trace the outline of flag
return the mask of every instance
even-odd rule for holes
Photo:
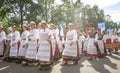
[[[113,33],[113,29],[111,28],[110,28],[106,31],[110,31],[108,32]]]
[[[100,28],[102,32],[105,31],[105,22],[99,22],[98,24],[98,28]]]
[[[59,36],[64,36],[64,30],[62,24],[60,24],[59,27]]]

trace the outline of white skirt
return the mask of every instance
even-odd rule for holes
[[[10,48],[10,52],[9,56],[13,56],[17,57],[18,55],[18,44],[16,44]]]
[[[3,55],[4,45],[4,43],[2,42],[0,42],[0,55]]]
[[[88,42],[87,51],[88,54],[97,54],[97,50],[95,45],[94,42],[95,44],[95,39],[93,38],[89,38]]]
[[[62,45],[63,45],[62,41],[59,40],[57,43],[58,44],[58,48],[61,54],[63,48]]]
[[[52,55],[54,56],[55,55],[56,45],[56,40],[54,39],[51,40],[52,46]]]
[[[66,41],[65,44],[65,49],[63,51],[62,55],[64,56],[68,56],[77,57],[77,43],[75,41],[71,47],[70,45],[71,41]]]
[[[36,59],[37,47],[37,41],[33,40],[32,40],[28,42],[28,46],[25,57],[26,58]]]
[[[36,58],[37,59],[41,61],[50,61],[51,59],[50,60],[51,54],[50,43],[47,41],[40,41],[40,45],[38,51]]]
[[[87,51],[88,43],[87,39],[86,41],[84,41],[83,47],[83,51]]]
[[[80,40],[78,40],[78,44],[80,49],[82,49],[82,41]]]
[[[18,56],[25,56],[26,54],[27,49],[27,45],[24,45],[25,41],[23,40],[22,39],[20,46]]]
[[[103,53],[104,55],[104,44],[103,40],[99,40],[97,41],[99,49],[102,55]]]

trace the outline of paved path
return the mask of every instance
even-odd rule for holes
[[[120,52],[117,56],[116,54],[106,56],[105,58],[99,58],[98,61],[92,60],[87,60],[87,57],[83,56],[82,57],[80,60],[78,65],[76,65],[64,66],[64,67],[59,64],[61,64],[61,60],[58,61],[54,63],[54,65],[52,69],[50,70],[45,71],[41,71],[37,70],[39,69],[38,65],[37,67],[33,66],[29,67],[31,66],[27,67],[24,67],[20,64],[5,62],[0,62],[0,73],[120,73]]]

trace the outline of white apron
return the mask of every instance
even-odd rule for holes
[[[71,47],[70,45],[71,41],[66,41],[65,44],[65,49],[63,50],[63,54],[61,55],[66,56],[78,57],[77,56],[77,45],[75,41]]]
[[[24,57],[34,59],[36,58],[37,49],[36,47],[37,45],[37,41],[36,40],[32,40],[28,42],[28,50],[27,48],[26,56]]]
[[[15,45],[11,47],[10,51],[10,55],[8,56],[16,56],[14,57],[18,56],[18,44],[13,44]]]
[[[95,43],[95,38],[89,38],[88,40],[87,53],[90,54],[97,54],[97,51],[96,47],[94,43]]]

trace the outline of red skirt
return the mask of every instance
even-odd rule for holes
[[[107,39],[105,45],[106,48],[108,49],[112,49],[113,47],[111,39]]]
[[[113,46],[113,48],[118,48],[119,46],[118,40],[116,39],[115,39],[112,44]]]

